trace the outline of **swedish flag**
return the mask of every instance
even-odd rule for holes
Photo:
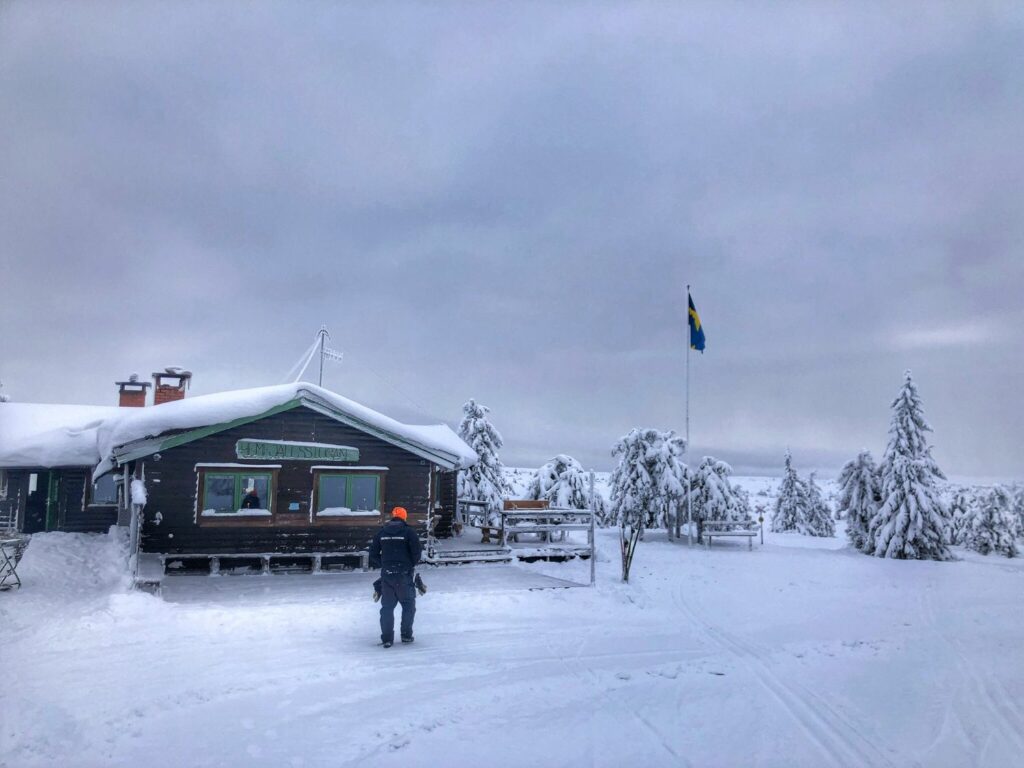
[[[705,348],[705,336],[699,315],[698,314],[691,296],[688,295],[688,322],[690,334],[690,348],[702,352]]]

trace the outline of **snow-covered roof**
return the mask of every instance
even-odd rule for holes
[[[140,408],[81,406],[59,406],[3,403],[0,407],[0,466],[25,466],[98,465],[98,475],[129,459],[146,455],[167,448],[166,436],[172,433],[178,442],[188,438],[187,431],[233,424],[298,405],[306,406],[451,469],[472,466],[478,459],[476,453],[446,425],[408,425],[316,385],[300,382],[273,386],[223,392]],[[4,410],[13,407],[13,414],[5,418]],[[35,414],[39,416],[34,433],[32,426]]]
[[[97,429],[104,420],[116,416],[121,409],[111,406],[21,403],[0,403],[0,467],[27,467],[94,466],[99,460],[97,445]]]

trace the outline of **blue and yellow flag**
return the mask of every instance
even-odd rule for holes
[[[690,334],[690,348],[702,352],[705,348],[705,336],[699,315],[698,314],[691,296],[688,295],[688,322]]]

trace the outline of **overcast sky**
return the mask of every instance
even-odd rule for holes
[[[195,371],[193,394],[280,382],[324,322],[346,360],[327,369],[326,386],[401,419],[457,421],[467,397],[486,403],[506,441],[505,463],[532,467],[560,451],[607,470],[613,442],[632,426],[685,429],[685,286],[689,282],[706,327],[707,351],[691,358],[692,450],[726,458],[740,473],[777,473],[788,445],[800,469],[834,470],[864,446],[880,454],[904,368],[912,368],[934,429],[935,456],[951,476],[1024,477],[1024,9],[1017,3],[682,4],[241,4],[0,2],[0,376],[6,393],[18,401],[116,403],[115,380],[177,364]]]

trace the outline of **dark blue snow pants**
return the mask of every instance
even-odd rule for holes
[[[394,642],[394,612],[396,605],[401,604],[402,610],[400,631],[403,638],[413,638],[413,624],[415,613],[415,603],[416,593],[412,572],[403,572],[392,574],[382,571],[381,580],[381,591],[382,595],[380,612],[381,640],[385,642]]]

